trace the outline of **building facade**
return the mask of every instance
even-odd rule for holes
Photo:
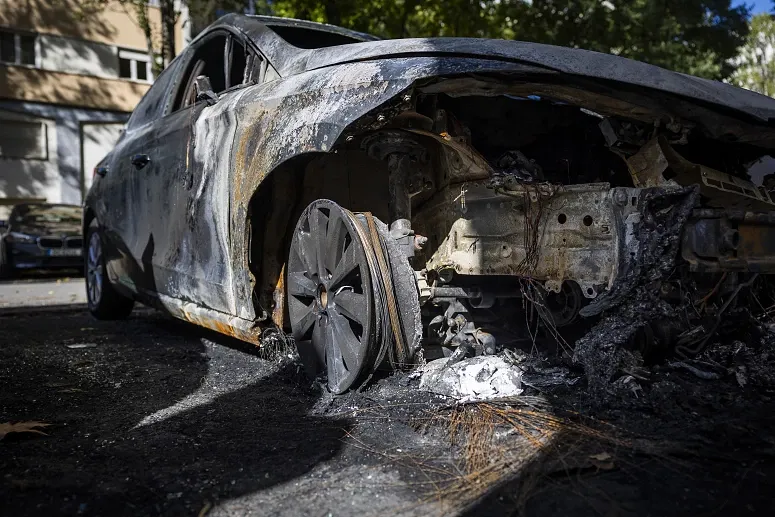
[[[104,2],[102,8],[83,12],[83,0],[0,0],[0,220],[4,219],[13,204],[34,200],[50,202],[80,204],[91,182],[93,168],[112,147],[118,138],[129,115],[152,82],[152,67],[145,36],[135,16],[134,7],[127,1],[115,0]],[[175,47],[178,53],[190,40],[188,17],[184,6],[179,6],[181,14],[177,22]],[[161,19],[157,0],[149,0],[148,5],[149,22],[158,41]]]

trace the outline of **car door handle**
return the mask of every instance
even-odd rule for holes
[[[136,154],[131,157],[131,162],[138,170],[143,168],[151,161],[149,156],[146,154]]]

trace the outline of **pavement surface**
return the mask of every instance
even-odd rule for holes
[[[127,321],[107,322],[94,320],[82,306],[83,279],[30,279],[0,284],[0,424],[34,421],[52,424],[40,434],[12,434],[0,443],[0,515],[327,515],[383,514],[397,508],[420,508],[423,497],[402,482],[398,470],[344,441],[355,422],[348,418],[314,414],[313,407],[322,399],[294,362],[281,358],[270,361],[260,357],[252,346],[173,319],[139,305]]]
[[[76,289],[83,281],[49,279],[0,284],[0,424],[42,421],[41,433],[13,433],[0,438],[0,514],[12,516],[65,515],[192,515],[197,516],[288,515],[575,515],[769,515],[775,506],[775,383],[752,370],[744,388],[734,376],[709,382],[682,371],[655,370],[653,383],[608,407],[589,409],[581,387],[563,388],[546,399],[556,406],[551,420],[533,406],[533,395],[522,409],[509,408],[511,418],[527,418],[525,426],[490,427],[485,417],[506,407],[456,407],[417,391],[417,380],[404,375],[384,376],[362,392],[334,398],[303,375],[291,352],[268,360],[253,347],[138,306],[127,321],[98,322],[85,311]],[[478,448],[493,436],[500,440],[498,447]],[[504,460],[503,450],[530,452]],[[467,440],[452,431],[468,426]]]
[[[6,280],[0,281],[0,308],[15,308],[53,306],[65,306],[77,304],[85,305],[87,302],[83,277],[56,277],[50,276],[33,276],[18,280]]]

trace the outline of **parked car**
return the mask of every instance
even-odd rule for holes
[[[35,203],[15,205],[10,214],[5,231],[2,236],[2,248],[3,255],[0,265],[3,276],[11,276],[20,270],[41,269],[45,270],[72,268],[81,269],[83,265],[82,253],[83,243],[81,232],[81,207],[76,205]]]
[[[418,356],[485,354],[596,321],[639,293],[651,294],[683,316],[669,319],[666,311],[638,311],[638,329],[653,324],[666,336],[683,335],[681,343],[690,353],[702,347],[692,333],[719,296],[734,296],[753,276],[775,272],[775,204],[767,187],[751,179],[747,165],[775,152],[775,100],[748,91],[610,55],[522,42],[445,38],[383,41],[341,28],[295,20],[227,15],[203,32],[161,74],[135,110],[114,150],[101,162],[85,202],[84,227],[88,248],[87,287],[91,312],[100,319],[127,316],[135,300],[161,308],[178,317],[260,345],[264,332],[290,331],[309,372],[325,374],[330,390],[343,393],[385,363],[401,368]]]

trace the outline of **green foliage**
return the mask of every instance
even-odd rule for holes
[[[750,25],[750,32],[737,60],[738,67],[731,79],[732,83],[769,96],[775,96],[775,20],[771,14],[760,14],[752,18]]]
[[[717,79],[727,78],[735,68],[730,62],[746,39],[748,10],[745,6],[732,7],[730,0],[432,0],[275,0],[264,4],[263,12],[335,24],[389,38],[446,36],[503,38],[546,43],[613,53],[699,76]]]

